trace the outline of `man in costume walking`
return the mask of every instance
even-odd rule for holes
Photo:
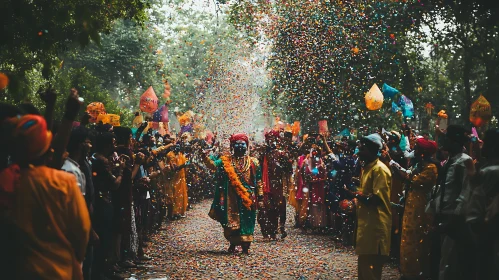
[[[249,137],[245,134],[235,134],[230,137],[230,143],[231,155],[222,156],[218,159],[210,158],[205,154],[204,161],[207,167],[215,171],[218,184],[215,189],[215,197],[208,216],[221,223],[224,230],[224,236],[230,243],[229,252],[233,254],[236,250],[236,246],[241,246],[243,254],[248,254],[250,245],[253,240],[256,216],[256,206],[257,196],[261,206],[263,197],[263,193],[260,168],[258,160],[249,156]]]
[[[262,233],[265,240],[271,239],[276,241],[276,235],[279,229],[282,239],[288,235],[285,231],[286,211],[286,201],[289,191],[290,175],[292,168],[289,159],[289,154],[285,151],[281,149],[281,141],[279,131],[273,130],[265,134],[267,149],[263,157],[262,178],[264,188],[264,208],[259,213],[258,221],[262,230]]]

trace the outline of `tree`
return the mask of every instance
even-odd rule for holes
[[[52,72],[58,67],[60,62],[57,56],[80,46],[84,47],[89,44],[91,40],[100,44],[100,34],[110,32],[114,21],[121,18],[132,19],[138,22],[144,22],[146,15],[145,10],[148,6],[147,2],[139,0],[100,0],[76,1],[72,0],[50,1],[37,0],[33,1],[27,0],[6,0],[0,2],[0,24],[2,28],[0,43],[0,71],[7,72],[11,81],[9,88],[11,96],[17,95],[16,99],[20,100],[29,95],[29,88],[25,74],[39,64],[43,65],[41,73],[45,79],[53,79]]]
[[[482,93],[492,103],[493,115],[499,114],[499,99],[496,92],[499,88],[498,74],[499,60],[497,55],[499,44],[498,38],[499,13],[498,4],[493,1],[475,0],[447,1],[437,1],[427,0],[427,20],[423,23],[431,28],[434,35],[435,49],[449,48],[453,55],[449,65],[454,67],[448,70],[450,77],[462,84],[456,86],[462,90],[453,95],[466,106],[458,106],[456,114],[464,116],[457,122],[469,126],[469,114],[472,101]],[[439,18],[441,22],[436,22],[434,18]],[[444,26],[436,29],[436,24]],[[460,76],[455,75],[460,72]]]
[[[264,27],[270,31],[264,34],[272,41],[272,50],[269,60],[269,70],[272,76],[272,90],[269,97],[276,108],[281,107],[283,113],[290,119],[299,119],[305,124],[315,125],[318,119],[329,119],[331,126],[339,130],[344,126],[358,126],[399,120],[385,110],[377,112],[366,112],[363,99],[364,95],[374,83],[380,84],[387,82],[401,89],[403,93],[411,97],[416,95],[419,77],[407,62],[409,53],[405,49],[407,41],[403,37],[419,18],[419,10],[402,1],[380,1],[369,3],[354,1],[304,1],[290,0],[267,9],[267,16],[260,16],[263,20],[272,22]],[[245,26],[247,15],[233,19],[237,27]],[[257,5],[259,15],[267,6]],[[241,10],[240,6],[247,1],[239,1],[236,9]],[[256,5],[251,2],[249,6]]]
[[[159,31],[147,21],[143,26],[129,20],[119,20],[114,23],[110,33],[102,37],[100,45],[92,44],[84,49],[68,53],[63,56],[65,68],[84,68],[103,81],[101,85],[111,94],[111,98],[118,101],[121,105],[132,110],[136,109],[140,96],[149,86],[153,86],[157,92],[162,92],[163,86],[164,61],[161,55],[161,41]]]

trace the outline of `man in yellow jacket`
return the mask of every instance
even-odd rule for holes
[[[351,193],[358,200],[357,207],[357,218],[356,253],[358,256],[358,280],[381,280],[382,270],[383,264],[388,258],[390,251],[392,216],[390,202],[391,174],[389,168],[378,159],[378,153],[383,146],[381,137],[377,134],[371,134],[361,139],[361,145],[358,152],[359,157],[364,163],[364,167],[361,175],[359,192]]]

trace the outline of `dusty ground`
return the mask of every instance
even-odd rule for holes
[[[330,236],[306,234],[301,229],[292,229],[291,212],[288,216],[288,236],[285,240],[267,243],[263,242],[260,230],[257,226],[255,234],[255,241],[252,245],[249,256],[225,253],[228,245],[223,235],[221,226],[207,216],[211,201],[207,200],[195,205],[187,214],[187,218],[181,220],[168,223],[165,229],[154,235],[146,253],[153,258],[145,267],[132,271],[132,279],[357,279],[356,257],[351,248],[346,248],[334,242]],[[393,265],[384,266],[383,279],[398,279],[399,275]]]

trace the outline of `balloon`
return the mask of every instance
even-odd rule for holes
[[[161,111],[163,107],[160,108],[156,111],[153,113],[153,121],[156,122],[160,122],[161,120]]]
[[[8,85],[9,84],[9,80],[8,76],[3,73],[0,73],[0,90],[1,90],[5,89]]]
[[[145,112],[152,113],[156,111],[158,107],[158,99],[151,85],[141,96],[139,106],[141,111]]]
[[[90,116],[91,117],[89,121],[92,123],[98,122],[97,121],[98,116],[102,114],[106,114],[105,108],[102,102],[91,102],[87,107],[87,112]]]
[[[294,137],[295,135],[295,137],[299,135],[300,131],[300,123],[299,121],[295,121],[292,127],[292,133]]]
[[[402,114],[405,116],[403,117],[409,118],[414,116],[414,106],[411,100],[404,95],[401,95],[399,99],[399,105],[402,109]]]
[[[393,113],[397,113],[403,110],[393,101],[392,102],[392,111]]]
[[[168,106],[164,105],[163,105],[160,110],[161,112],[161,122],[167,123],[169,122],[169,118],[168,114],[169,114]]]
[[[492,116],[492,111],[490,103],[487,100],[483,95],[480,95],[478,99],[471,105],[470,116],[470,122],[477,127],[480,127],[487,123],[487,122],[491,120]]]
[[[319,133],[324,135],[328,133],[328,127],[327,120],[320,120],[318,123],[319,129]]]
[[[398,90],[390,86],[385,83],[384,82],[382,89],[383,94],[385,98],[393,98],[396,94],[401,93]]]
[[[376,84],[374,84],[371,88],[366,94],[365,96],[365,100],[366,106],[368,110],[379,110],[382,106],[384,99],[382,92]]]

